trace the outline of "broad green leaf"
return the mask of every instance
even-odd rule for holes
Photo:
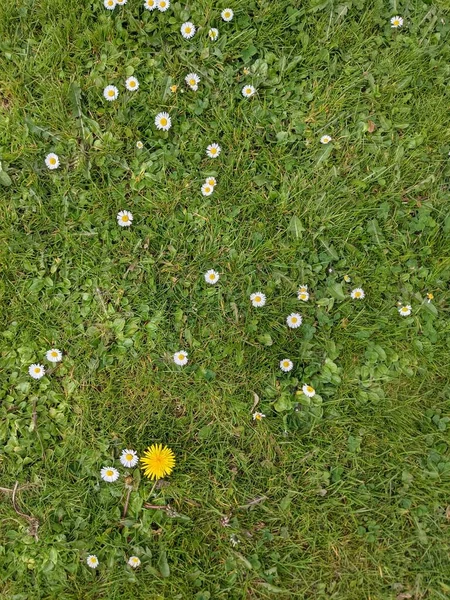
[[[301,233],[306,230],[305,229],[301,221],[296,215],[292,216],[290,222],[289,221],[288,231],[294,238],[298,239],[301,237]]]

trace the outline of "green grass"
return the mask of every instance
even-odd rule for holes
[[[449,282],[450,277],[449,148],[450,13],[447,2],[343,1],[232,0],[235,19],[229,24],[219,20],[223,4],[200,0],[186,7],[176,3],[165,13],[149,13],[135,0],[111,13],[100,2],[5,1],[0,26],[1,293],[0,390],[1,487],[28,486],[17,494],[17,510],[39,519],[38,540],[29,535],[29,522],[14,510],[10,492],[0,492],[0,597],[10,600],[53,599],[335,599],[339,600],[444,599],[450,595]],[[167,443],[177,455],[175,472],[155,490],[137,474],[126,520],[120,519],[126,493],[122,480],[111,485],[100,481],[100,467],[117,461],[122,447],[142,451],[153,442]],[[32,381],[26,370],[53,346],[64,351],[63,362],[40,381]],[[161,109],[170,112],[174,127],[166,134],[157,132],[152,122]],[[183,41],[178,28],[188,18],[201,28],[192,41]],[[117,227],[116,213],[131,209],[135,219],[129,231]],[[219,180],[213,196],[203,198],[199,188],[208,174]],[[202,77],[198,92],[185,91],[184,76],[192,70]],[[298,309],[305,321],[299,330],[288,330],[285,317]],[[253,309],[248,296],[259,289],[268,295],[265,308]],[[101,93],[107,84],[118,85],[119,101],[106,104]],[[180,370],[170,359],[179,348],[189,351],[189,364]],[[48,172],[43,159],[52,150],[60,156],[60,169]],[[126,93],[123,81],[134,72],[141,84],[137,94]],[[216,140],[223,147],[219,160],[207,160],[205,147]],[[211,267],[222,274],[217,286],[206,286],[202,274]],[[310,404],[297,392],[308,381],[318,394]],[[169,504],[178,516],[143,508],[143,503]],[[296,289],[305,282],[312,296],[305,305],[296,299]],[[251,420],[256,393],[265,419],[257,425]],[[392,31],[388,19],[398,13],[406,20],[402,30]],[[98,572],[89,571],[84,560],[92,552],[100,558]],[[286,356],[294,361],[294,371],[283,375],[277,365]],[[124,562],[134,552],[143,564],[133,573]],[[249,101],[239,92],[250,81],[259,90]],[[363,302],[351,301],[349,292],[360,285],[366,292]],[[400,318],[397,302],[412,304],[412,317]],[[205,35],[210,26],[219,27],[220,39],[212,44]],[[334,138],[328,147],[318,142],[325,132]]]

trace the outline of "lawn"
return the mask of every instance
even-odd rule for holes
[[[2,329],[0,339],[0,596],[4,600],[192,600],[297,599],[304,600],[436,600],[450,598],[450,290],[450,9],[447,1],[393,0],[249,0],[173,2],[166,11],[145,9],[141,0],[107,10],[101,0],[5,0],[0,21],[0,236]],[[166,444],[175,454],[176,465],[168,476],[151,482],[140,468],[126,469],[119,460],[122,449],[134,449],[140,457],[151,444]],[[154,118],[163,111],[171,117],[171,129],[157,129]],[[104,466],[118,469],[117,482],[103,481],[100,471]],[[123,210],[133,213],[132,225],[120,227],[116,216]],[[30,364],[44,365],[46,374],[38,380],[28,375]],[[186,40],[180,29],[185,21],[196,25],[196,35]],[[302,315],[301,327],[290,328],[285,319],[294,312]],[[49,349],[60,349],[63,361],[52,363],[45,357]],[[107,85],[116,86],[119,98],[109,102],[103,95]],[[209,177],[217,179],[211,195],[202,195],[202,186]],[[200,76],[197,91],[184,82],[189,72]],[[211,159],[205,150],[212,143],[220,144],[221,154]],[[45,160],[50,153],[58,155],[58,169],[47,168]],[[252,306],[251,294],[265,295],[265,306]],[[211,268],[220,275],[213,285],[204,280]],[[185,366],[173,362],[180,350],[188,354]],[[140,82],[137,91],[125,88],[129,76]],[[234,19],[224,22],[220,11],[231,7]],[[140,558],[138,569],[126,564],[131,555]],[[285,373],[279,365],[286,358],[294,367]],[[395,15],[403,18],[402,27],[390,26]],[[208,38],[211,26],[219,30],[218,40]],[[248,98],[241,91],[249,85],[257,91]],[[99,560],[95,569],[86,564],[92,554]],[[352,298],[352,290],[362,288],[364,297]],[[307,286],[305,300],[297,297],[301,286]]]

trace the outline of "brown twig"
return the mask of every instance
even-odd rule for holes
[[[132,490],[132,486],[128,487],[127,497],[126,498],[123,511],[122,518],[125,518],[127,514],[129,503],[130,497]]]
[[[168,506],[164,505],[153,505],[148,503],[144,503],[143,507],[147,509],[162,510],[168,510],[169,508]]]
[[[246,504],[236,507],[239,509],[245,509],[257,504],[258,504],[266,500],[267,498],[267,496],[260,496],[262,497],[258,497]]]
[[[16,513],[27,520],[29,524],[29,529],[28,531],[29,535],[33,535],[37,542],[38,538],[37,532],[39,527],[39,520],[36,518],[26,514],[20,511],[17,505],[16,500],[16,495],[19,484],[17,480],[12,491],[12,504],[14,509]]]

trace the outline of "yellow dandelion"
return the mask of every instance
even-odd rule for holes
[[[148,448],[140,459],[145,476],[151,479],[160,479],[167,475],[170,475],[175,465],[175,456],[172,450],[166,446],[163,447],[161,444],[154,444]]]

